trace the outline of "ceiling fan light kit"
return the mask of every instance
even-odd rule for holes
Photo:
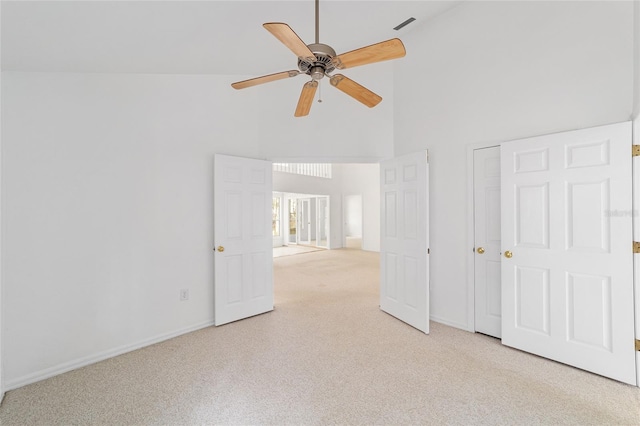
[[[308,115],[318,86],[318,82],[326,76],[330,79],[330,84],[370,108],[375,106],[382,100],[380,96],[341,74],[330,74],[337,69],[341,70],[354,67],[403,57],[406,53],[403,43],[399,39],[395,38],[338,55],[333,48],[325,44],[319,43],[319,0],[315,0],[316,26],[315,31],[316,38],[315,43],[307,45],[300,38],[286,23],[266,23],[262,26],[278,39],[298,57],[298,70],[292,70],[263,76],[233,83],[232,88],[237,89],[242,89],[253,86],[305,74],[311,77],[310,81],[304,84],[294,116],[299,117]]]

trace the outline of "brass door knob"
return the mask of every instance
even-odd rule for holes
[[[505,250],[504,256],[507,258],[511,258],[513,257],[513,253],[512,252],[507,250],[506,252]]]
[[[222,246],[218,246],[217,249],[218,252],[222,252],[224,251],[224,247]]]
[[[485,253],[485,249],[482,247],[478,247],[476,250],[478,254],[483,254]]]

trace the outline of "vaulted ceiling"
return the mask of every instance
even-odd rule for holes
[[[314,43],[314,0],[278,1],[95,1],[2,1],[2,71],[204,74],[237,75],[259,75],[296,68],[296,60],[292,53],[261,26],[265,22],[287,22],[306,43]],[[436,16],[459,5],[462,1],[352,1],[320,0],[320,42],[330,45],[340,53],[395,37],[404,37]],[[417,20],[398,32],[393,27],[413,16]]]

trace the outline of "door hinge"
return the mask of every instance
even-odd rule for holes
[[[632,145],[632,155],[633,157],[638,156],[640,156],[640,145]]]
[[[636,351],[640,351],[640,340],[638,339],[636,339],[635,342],[635,349]]]
[[[633,241],[633,253],[640,253],[640,242]]]

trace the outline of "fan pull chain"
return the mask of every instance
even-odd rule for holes
[[[318,81],[318,103],[322,103],[321,92],[321,88],[322,86],[320,81]]]

